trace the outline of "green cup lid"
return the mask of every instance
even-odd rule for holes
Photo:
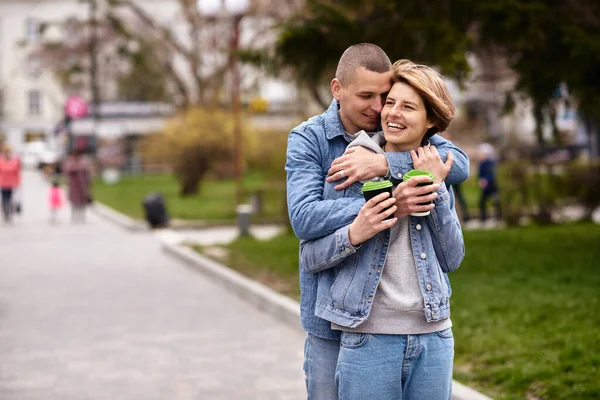
[[[363,192],[368,191],[384,189],[393,186],[392,182],[388,180],[382,180],[384,181],[379,181],[375,182],[371,181],[364,183],[362,189]]]
[[[429,172],[421,170],[415,169],[410,171],[403,175],[403,181],[406,181],[413,177],[417,176],[421,176],[425,175],[430,177],[433,182],[434,178],[434,175]]]

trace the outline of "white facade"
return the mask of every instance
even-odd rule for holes
[[[74,33],[62,31],[59,24],[71,16],[81,21],[89,17],[89,4],[76,0],[0,0],[0,131],[17,151],[22,151],[25,142],[34,138],[43,138],[48,141],[54,140],[52,133],[64,116],[64,104],[69,94],[59,84],[52,71],[44,68],[40,61],[28,57],[40,42],[40,25],[48,26],[43,33],[45,39],[63,40]],[[178,38],[185,44],[188,27],[181,13],[179,0],[136,0],[146,12],[162,24],[170,27]],[[294,99],[297,95],[294,85],[270,81],[265,81],[264,89],[260,84],[255,91],[256,95],[276,103],[282,99]],[[114,131],[111,127],[93,126],[89,120],[74,124],[74,134],[82,135],[86,129],[91,129],[100,136],[107,131]],[[251,85],[264,79],[261,72],[243,67],[241,71],[242,87]],[[240,41],[243,45],[250,40],[252,27],[257,22],[248,16],[242,20]],[[103,92],[102,101],[118,101],[114,94],[115,83],[100,77]],[[156,132],[161,122],[152,121],[148,131]],[[175,67],[182,70],[187,68],[186,64],[175,59]],[[89,87],[86,93],[75,93],[90,101]],[[215,54],[215,61],[227,60],[223,55]],[[135,121],[136,127],[144,129],[140,121]],[[184,75],[185,80],[193,77]],[[99,63],[105,62],[100,58]]]
[[[30,60],[28,54],[40,41],[39,27],[44,21],[61,20],[68,14],[85,15],[86,7],[76,1],[10,1],[0,0],[0,89],[3,102],[0,117],[0,132],[4,133],[8,142],[18,151],[22,150],[25,140],[32,137],[42,137],[50,132],[62,116],[65,95],[50,72],[43,69],[39,62]]]

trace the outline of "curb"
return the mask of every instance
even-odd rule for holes
[[[176,245],[163,242],[162,248],[168,254],[183,262],[187,265],[193,267],[227,289],[278,319],[299,330],[304,332],[300,322],[300,305],[295,301],[255,281],[228,267],[200,254],[188,247],[180,245]],[[492,400],[492,399],[458,382],[453,379],[452,400]]]
[[[128,230],[133,231],[145,231],[149,229],[143,222],[136,220],[105,205],[96,201],[90,209],[98,215],[115,223]]]
[[[189,266],[194,267],[220,285],[226,288],[255,306],[297,329],[303,330],[300,321],[300,307],[298,303],[288,297],[281,294],[213,260],[208,258],[185,246],[171,244],[163,242],[162,248],[168,254],[176,258]]]

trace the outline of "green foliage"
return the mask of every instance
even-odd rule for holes
[[[552,222],[552,214],[560,207],[572,205],[583,205],[585,209],[584,220],[591,220],[592,213],[600,204],[600,165],[596,163],[590,163],[574,162],[565,164],[553,165],[541,163],[533,164],[527,161],[505,161],[498,167],[498,177],[504,222],[511,226],[517,226],[521,217],[533,217],[535,222],[544,224]]]
[[[572,199],[572,202],[580,204],[585,207],[585,220],[592,220],[592,214],[596,208],[600,206],[600,163],[587,163],[579,162],[567,165],[561,179],[562,196],[568,199]]]
[[[600,64],[600,3],[593,0],[459,0],[437,1],[378,0],[369,2],[354,0],[307,0],[304,10],[281,25],[281,32],[276,49],[281,64],[292,67],[311,88],[326,80],[330,80],[339,57],[349,45],[362,42],[370,42],[381,46],[393,60],[404,58],[439,66],[444,74],[461,80],[468,71],[466,53],[484,48],[493,48],[506,57],[510,66],[518,75],[517,90],[533,99],[536,121],[541,122],[545,113],[550,111],[550,102],[555,91],[561,83],[566,83],[578,102],[580,112],[596,121],[600,120],[600,76],[597,72]]]
[[[148,138],[144,150],[144,158],[151,162],[165,162],[171,164],[181,186],[180,195],[189,196],[197,194],[200,188],[200,183],[209,171],[217,171],[217,167],[226,168],[231,165],[232,125],[230,115],[221,110],[208,110],[200,108],[191,108],[171,119],[162,133]],[[224,165],[223,160],[228,160]]]
[[[529,96],[534,102],[536,110],[535,115],[538,125],[542,120],[544,110],[550,109],[550,101],[557,87],[564,82],[579,101],[579,109],[582,114],[590,116],[598,120],[600,116],[600,80],[596,72],[600,63],[600,7],[597,2],[590,0],[562,0],[549,2],[545,0],[529,0],[507,1],[486,0],[474,2],[474,20],[479,28],[478,44],[483,46],[493,44],[499,46],[507,56],[511,67],[519,74],[517,89]]]
[[[525,161],[506,161],[499,166],[497,177],[499,184],[499,188],[503,217],[508,226],[518,226],[520,218],[528,214],[527,209],[530,207],[529,182],[527,171],[528,165]]]
[[[286,152],[288,131],[269,130],[263,131],[256,131],[251,135],[247,135],[245,142],[245,150],[244,155],[249,169],[261,172],[261,174],[275,182],[284,183],[286,174],[284,168],[286,160]]]
[[[125,46],[121,46],[119,53],[121,56],[129,58],[131,64],[129,70],[118,77],[118,94],[120,99],[126,101],[165,102],[170,101],[170,97],[167,91],[167,81],[160,57],[156,53],[156,44],[141,40],[137,42],[140,46],[139,50],[132,54],[127,51]]]
[[[350,45],[365,42],[377,44],[387,52],[391,59],[408,58],[440,66],[444,73],[460,79],[469,71],[464,54],[469,48],[470,40],[466,34],[468,21],[466,15],[443,2],[400,1],[380,0],[370,2],[309,0],[301,13],[291,18],[280,26],[281,32],[275,49],[282,65],[293,67],[301,79],[313,88],[323,81],[332,79],[340,54]]]

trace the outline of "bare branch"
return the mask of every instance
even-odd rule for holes
[[[176,40],[170,30],[156,22],[144,9],[130,0],[112,0],[110,3],[118,7],[127,7],[143,22],[150,28],[159,35],[161,39],[168,43],[172,48],[187,58],[191,58],[191,52],[186,49],[181,43]]]

